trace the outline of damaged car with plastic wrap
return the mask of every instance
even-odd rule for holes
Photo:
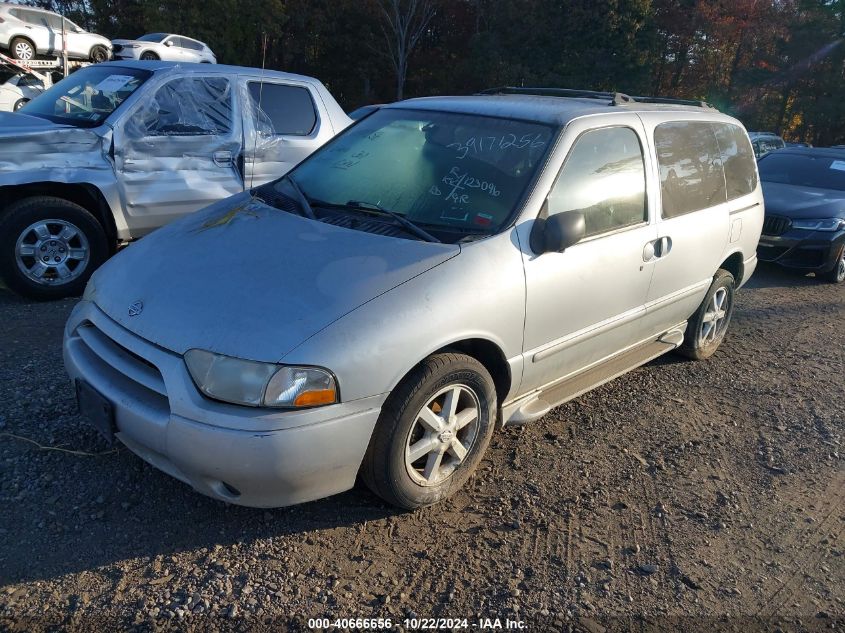
[[[170,221],[249,188],[279,177],[352,122],[320,81],[313,78],[259,69],[215,65],[126,61],[97,64],[76,71],[14,113],[0,113],[0,277],[10,289],[29,297],[45,300],[80,294],[93,271],[115,252],[120,244],[139,238]]]
[[[346,129],[280,179],[243,192],[171,224],[114,257],[95,273],[65,327],[64,360],[83,414],[110,440],[116,439],[152,465],[216,499],[247,506],[282,507],[351,489],[359,475],[381,498],[406,509],[432,504],[458,491],[480,463],[496,427],[538,420],[552,408],[675,348],[695,360],[712,356],[725,338],[738,290],[754,271],[764,203],[749,137],[738,121],[704,105],[641,101],[619,94],[513,88],[498,94],[417,99],[386,105]]]

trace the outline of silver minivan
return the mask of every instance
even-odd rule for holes
[[[752,146],[740,122],[706,106],[581,91],[502,89],[493,94],[416,99],[381,107],[326,144],[283,178],[218,203],[169,225],[111,260],[95,274],[65,327],[64,358],[83,412],[107,438],[115,437],[145,460],[211,497],[248,506],[284,506],[351,489],[358,475],[382,498],[406,509],[432,504],[458,490],[477,467],[497,427],[536,420],[555,406],[673,349],[698,360],[712,355],[726,336],[737,290],[754,272],[764,206]]]

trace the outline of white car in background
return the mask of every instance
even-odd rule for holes
[[[112,42],[115,59],[138,60],[158,60],[182,62],[207,63],[217,63],[216,56],[206,44],[197,40],[180,35],[164,33],[150,33],[142,36],[135,40],[125,40],[117,39]]]
[[[0,48],[7,49],[13,58],[24,61],[34,60],[37,55],[61,55],[63,48],[62,35],[63,29],[62,16],[56,13],[18,4],[0,3]],[[63,27],[67,37],[67,49],[69,58],[95,62],[107,61],[111,56],[111,43],[107,38],[87,31],[65,18]]]
[[[20,73],[9,76],[0,76],[0,111],[16,111],[32,99],[44,92],[46,88],[43,81],[32,75]]]

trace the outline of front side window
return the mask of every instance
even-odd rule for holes
[[[383,108],[350,128],[314,154],[292,172],[292,177],[316,208],[321,204],[346,205],[352,201],[381,207],[399,214],[428,229],[461,233],[494,233],[506,226],[546,156],[556,128],[549,125],[495,117],[448,112]]]
[[[126,126],[126,131],[129,136],[137,138],[147,136],[186,136],[225,135],[231,132],[233,125],[233,115],[232,98],[229,79],[224,77],[195,77],[187,76],[171,80],[156,90],[155,94],[140,107],[131,117]]]
[[[317,117],[312,98],[308,89],[303,87],[259,82],[248,82],[249,92],[257,127],[262,135],[309,135],[316,125]]]
[[[99,125],[122,105],[124,101],[144,83],[153,74],[148,71],[139,69],[113,66],[93,65],[76,71],[25,105],[20,112],[60,123],[73,125],[79,127],[94,127]]]
[[[745,133],[739,126],[723,123],[713,123],[712,126],[715,133],[720,150],[727,188],[727,199],[732,200],[750,194],[755,190],[757,183],[756,161],[752,147]]]
[[[671,218],[711,207],[728,201],[720,150],[711,123],[704,121],[677,121],[658,125],[653,133],[660,170],[662,201],[662,217]]]
[[[646,201],[644,159],[638,136],[631,128],[615,127],[589,131],[579,137],[568,156],[548,199],[548,211],[549,215],[570,211],[581,211],[585,217],[587,237],[642,223],[648,220]]]

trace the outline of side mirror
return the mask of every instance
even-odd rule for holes
[[[165,46],[170,47],[171,47],[175,44],[174,43],[172,40],[168,40],[170,41],[165,42]]]
[[[531,248],[539,254],[550,252],[562,252],[571,246],[579,242],[584,237],[586,230],[584,213],[580,211],[569,211],[552,215],[547,218],[535,220],[531,235]]]

